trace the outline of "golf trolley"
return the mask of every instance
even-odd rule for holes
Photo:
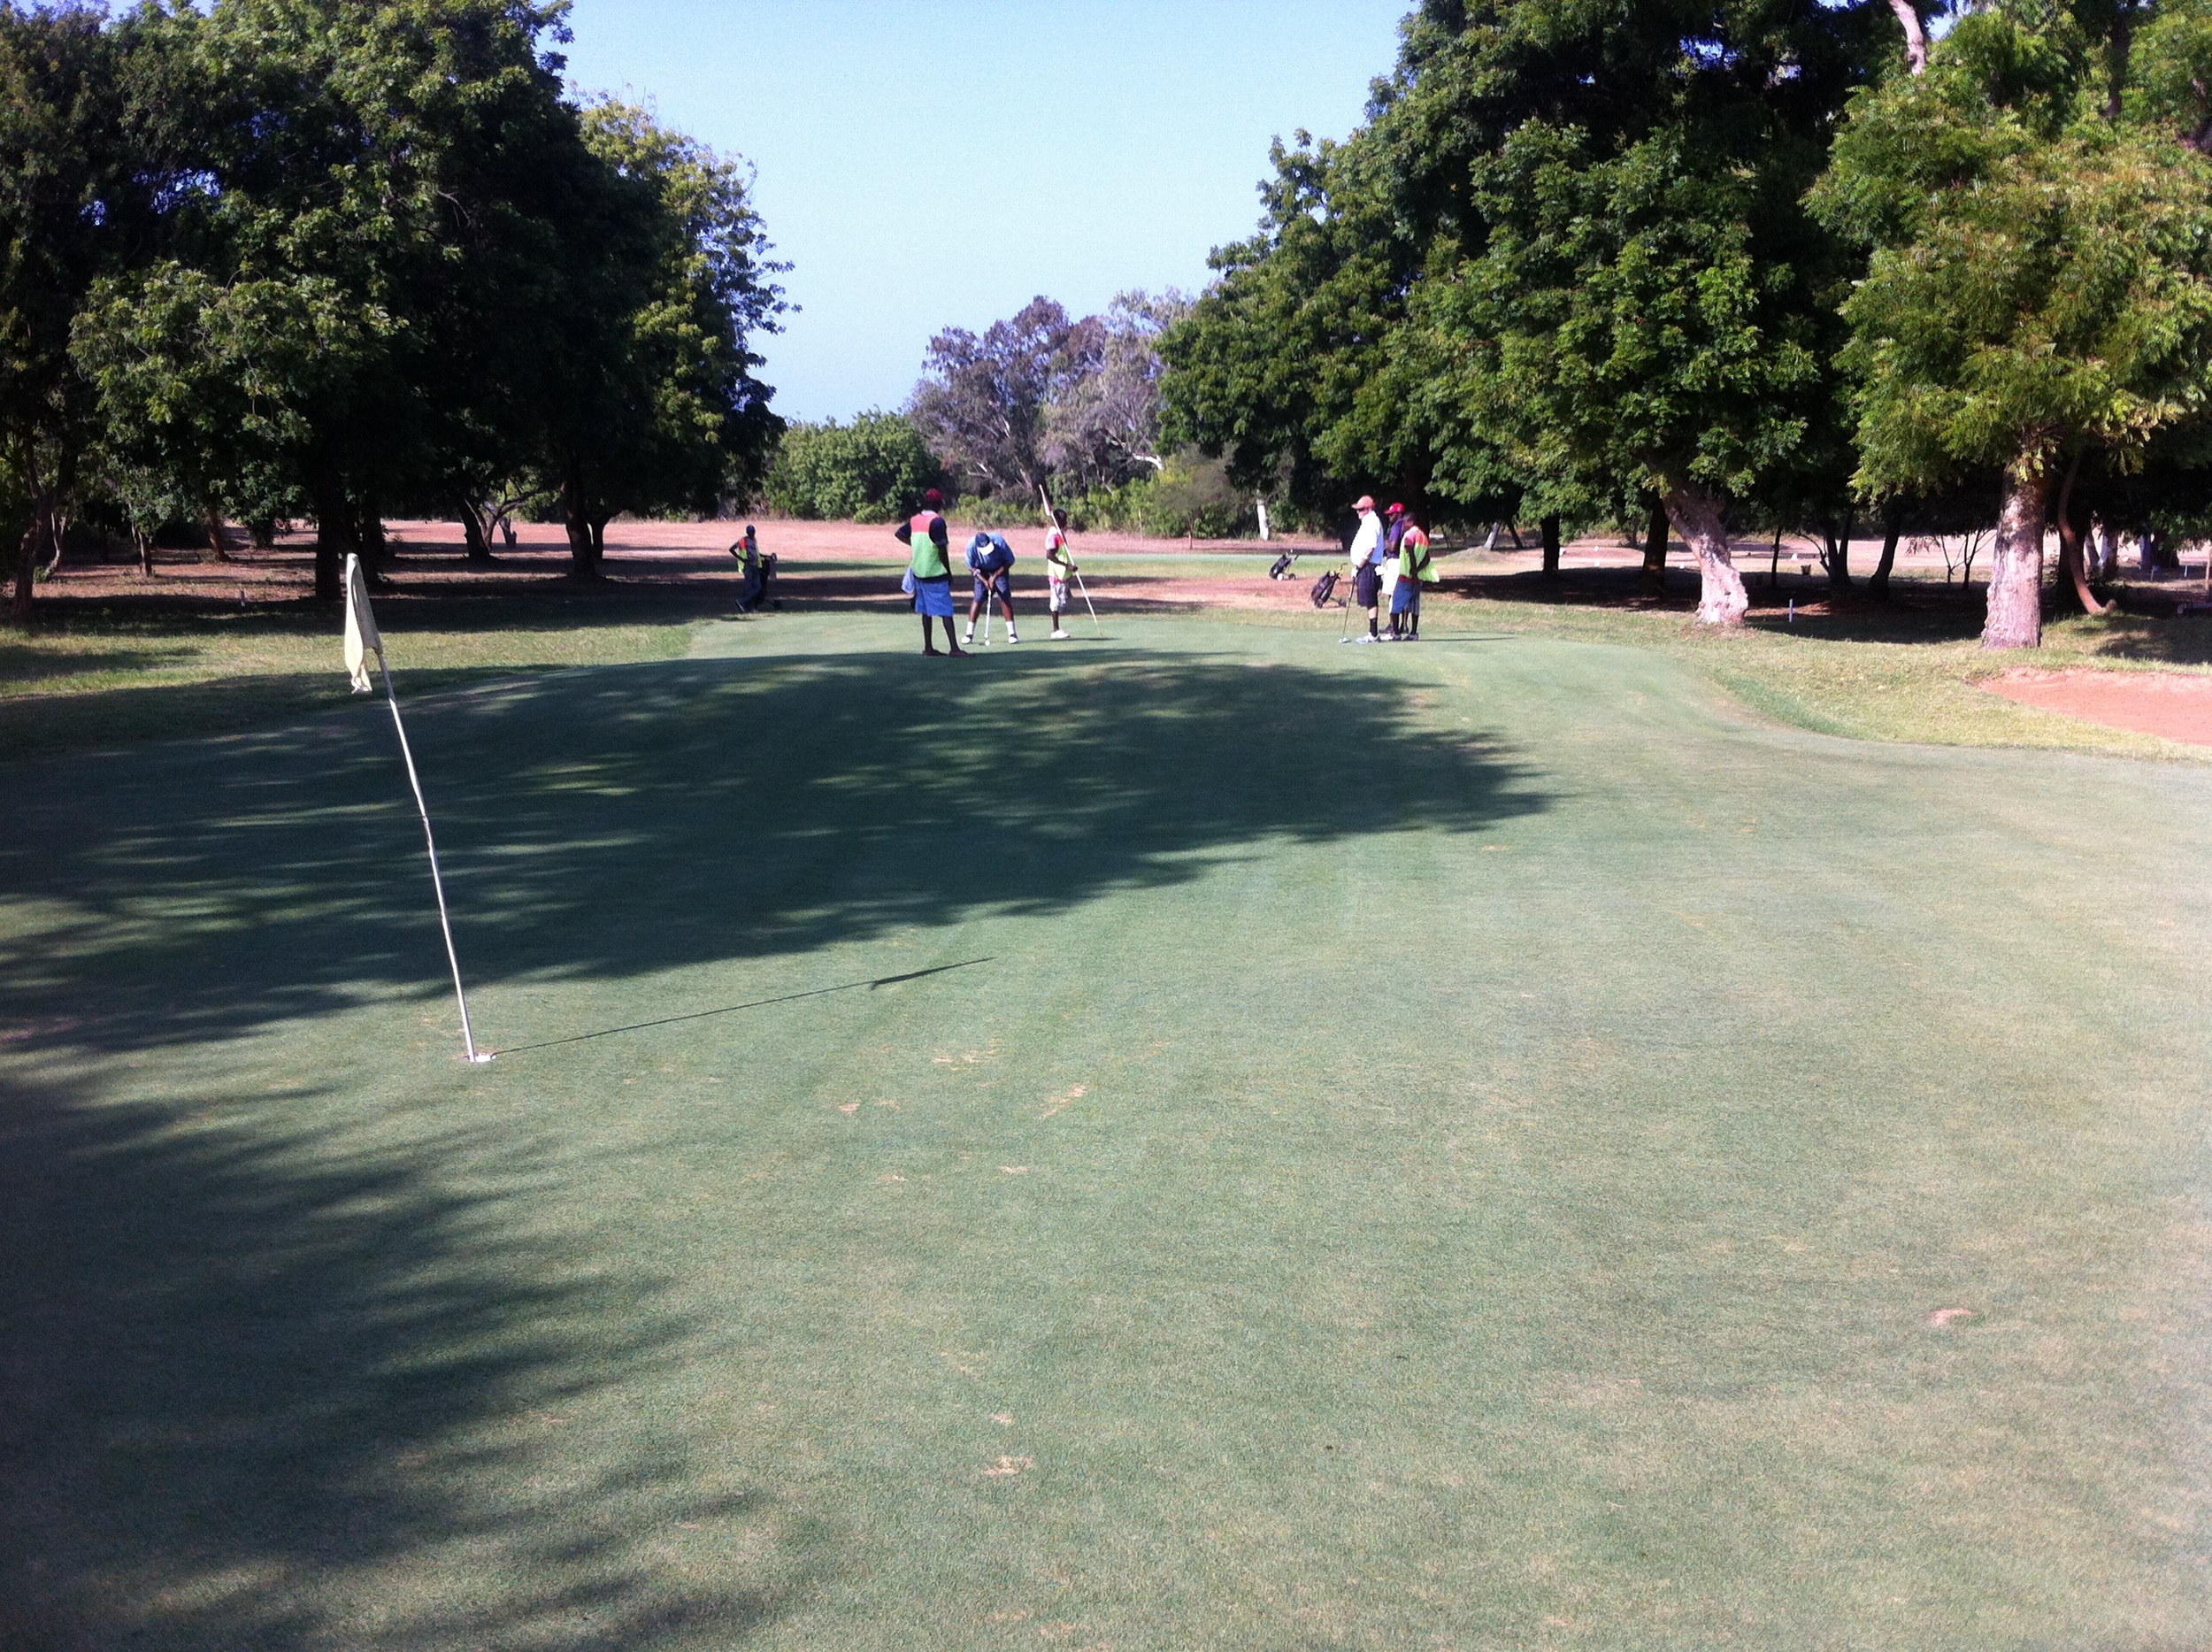
[[[757,568],[749,570],[735,606],[738,613],[752,613],[772,605],[780,609],[780,599],[776,591],[778,556],[772,552],[758,556]]]

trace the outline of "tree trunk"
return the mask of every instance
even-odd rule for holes
[[[579,466],[571,464],[565,473],[562,485],[561,500],[564,525],[572,555],[572,576],[591,580],[599,577],[597,548],[591,528],[588,505]]]
[[[1645,550],[1640,580],[1640,589],[1645,595],[1657,596],[1663,595],[1665,565],[1669,539],[1670,518],[1664,501],[1659,495],[1647,496],[1648,504]]]
[[[42,570],[43,576],[50,578],[60,569],[64,560],[67,538],[73,518],[65,507],[58,506],[52,515],[50,525],[50,554]]]
[[[457,500],[459,520],[465,534],[467,561],[476,564],[489,564],[495,560],[488,537],[488,525],[475,501],[464,496]]]
[[[225,541],[219,513],[211,503],[204,503],[202,508],[202,523],[209,548],[209,561],[224,563],[231,560]]]
[[[19,623],[28,625],[34,610],[38,549],[42,541],[50,536],[55,502],[51,495],[40,495],[34,499],[33,509],[19,544],[11,603],[12,615]]]
[[[1832,597],[1847,593],[1851,588],[1848,561],[1852,531],[1855,525],[1854,513],[1847,509],[1841,521],[1839,533],[1830,533],[1824,536],[1827,541],[1825,562]]]
[[[355,549],[352,519],[342,483],[334,473],[325,469],[316,479],[314,501],[317,516],[317,535],[315,549],[315,595],[318,600],[336,602],[343,596],[343,558]]]
[[[2040,646],[2044,526],[2048,511],[2051,486],[2047,473],[2023,459],[2007,470],[2001,509],[1988,572],[1985,621],[1982,639],[1984,649],[2037,648]]]
[[[2118,565],[2117,534],[2108,523],[2101,521],[2096,525],[2095,536],[2098,552],[2095,577],[2099,581],[2109,581],[2116,575]]]
[[[1557,514],[1548,514],[1540,519],[1542,554],[1542,574],[1548,578],[1558,578],[1561,572],[1561,521]]]
[[[382,583],[381,575],[391,564],[391,553],[381,522],[380,503],[372,497],[361,500],[354,527],[355,541],[373,588]]]
[[[1870,574],[1866,589],[1869,595],[1886,602],[1889,596],[1889,582],[1904,522],[1904,512],[1900,503],[1893,502],[1884,510],[1884,542],[1876,569]]]
[[[1700,484],[1685,482],[1671,485],[1664,495],[1665,519],[1670,518],[1697,558],[1701,578],[1701,595],[1697,618],[1701,624],[1732,626],[1742,626],[1750,603],[1741,576],[1732,565],[1721,501]]]
[[[2072,519],[2072,495],[2081,462],[2081,455],[2076,454],[2060,489],[2056,507],[2061,565],[2084,613],[2095,616],[2108,612],[2110,604],[2101,603],[2091,590],[2084,557],[2084,533]]]
[[[153,578],[155,572],[153,534],[134,524],[132,531],[140,563],[142,577]]]
[[[1891,8],[1900,21],[1905,35],[1907,58],[1910,73],[1916,76],[1925,72],[1927,50],[1924,28],[1913,0],[1890,0]]]

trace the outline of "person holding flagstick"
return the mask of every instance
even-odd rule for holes
[[[404,728],[392,677],[369,603],[364,570],[358,556],[348,554],[345,567],[346,609],[344,635],[344,657],[353,691],[358,695],[374,692],[366,661],[373,652],[385,688],[403,758],[425,831],[431,875],[458,1006],[466,1060],[479,1065],[495,1059],[491,1052],[480,1052],[475,1045],[445,898],[431,821]]]

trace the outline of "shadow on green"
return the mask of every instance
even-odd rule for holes
[[[1174,886],[1224,857],[1265,857],[1271,843],[1348,841],[1404,828],[1474,832],[1546,806],[1515,759],[1463,730],[1428,729],[1390,680],[1283,664],[1099,649],[970,664],[871,654],[624,666],[501,684],[415,709],[411,727],[439,832],[464,964],[473,981],[625,978],[702,962],[795,953],[987,912],[1041,918],[1118,890]],[[296,728],[225,741],[78,758],[26,809],[0,870],[19,899],[51,902],[56,917],[0,950],[0,982],[17,1018],[74,1017],[81,1024],[51,1041],[106,1049],[244,1033],[278,1019],[338,1009],[375,987],[441,992],[442,956],[416,828],[383,706],[365,703]]]

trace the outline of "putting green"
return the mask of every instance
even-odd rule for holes
[[[2212,774],[2121,759],[1859,744],[1761,726],[1666,659],[1638,650],[1465,634],[1398,649],[1337,647],[1334,626],[1110,619],[1105,638],[924,661],[909,619],[796,615],[703,628],[691,660],[578,672],[422,701],[411,713],[490,1068],[460,1064],[416,834],[379,705],[259,734],[15,766],[0,907],[5,1356],[0,1421],[0,1604],[32,1645],[171,1648],[2016,1648],[2204,1645],[2212,1630],[2204,1000]]]

